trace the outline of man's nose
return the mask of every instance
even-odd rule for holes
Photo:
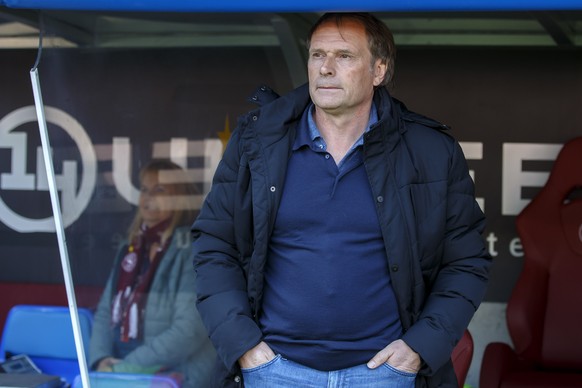
[[[329,76],[334,74],[335,70],[334,65],[335,65],[334,60],[331,56],[328,55],[324,60],[320,68],[320,74],[325,76]]]

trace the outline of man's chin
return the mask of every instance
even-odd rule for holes
[[[317,108],[326,112],[327,113],[332,113],[340,110],[342,105],[336,102],[324,101],[316,101],[318,102],[314,102],[314,104]]]
[[[341,106],[340,100],[339,102],[337,98],[332,98],[332,96],[323,96],[321,94],[314,96],[316,97],[312,99],[314,103],[318,108],[327,109],[335,109]]]

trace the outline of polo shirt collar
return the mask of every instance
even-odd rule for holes
[[[293,146],[293,152],[303,146],[309,146],[318,150],[326,150],[326,144],[314,120],[313,114],[315,105],[311,102],[305,110],[300,121],[300,127]],[[377,108],[373,102],[371,105],[369,120],[364,133],[368,132],[373,125],[378,121],[378,117]],[[363,144],[363,134],[362,134],[350,149],[353,149]]]

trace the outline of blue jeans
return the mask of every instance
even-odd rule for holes
[[[397,370],[388,364],[384,364],[374,369],[369,369],[365,364],[335,371],[326,372],[313,369],[283,358],[281,355],[277,355],[274,359],[258,367],[242,369],[245,388],[295,388],[299,387],[324,388],[338,388],[342,387],[357,388],[414,388],[416,374]]]

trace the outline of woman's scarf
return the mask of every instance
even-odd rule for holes
[[[128,251],[120,264],[119,274],[117,282],[117,291],[112,304],[112,322],[114,326],[120,325],[120,341],[127,342],[131,339],[141,339],[143,332],[143,324],[146,302],[151,283],[160,262],[167,248],[170,239],[162,244],[162,235],[169,225],[169,219],[149,228],[142,224],[140,233],[128,247]],[[158,246],[154,258],[150,261],[150,251],[154,245]]]

